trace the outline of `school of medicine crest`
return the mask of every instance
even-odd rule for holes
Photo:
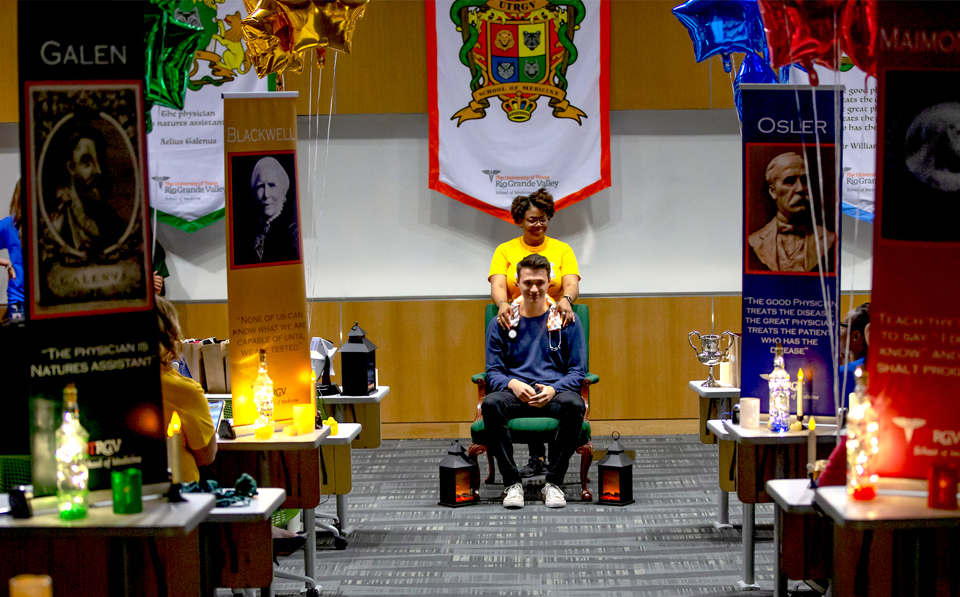
[[[577,0],[456,0],[451,8],[450,17],[462,35],[463,43],[459,55],[461,62],[470,69],[472,101],[451,117],[460,126],[464,121],[485,118],[492,96],[501,100],[501,107],[510,121],[520,123],[530,120],[540,98],[546,96],[554,117],[572,119],[579,124],[586,114],[567,100],[567,68],[577,60],[578,53],[573,36],[586,15],[583,1]]]

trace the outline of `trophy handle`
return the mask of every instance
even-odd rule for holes
[[[696,347],[692,342],[692,336],[697,334],[698,340],[701,340],[701,337],[698,331],[693,331],[688,334],[688,342],[695,351],[695,352],[700,353],[701,349]]]
[[[726,336],[729,336],[730,339],[727,344],[723,351],[724,358],[726,358],[729,350],[732,346],[736,338],[736,334],[729,331],[724,331],[721,335],[721,339]]]

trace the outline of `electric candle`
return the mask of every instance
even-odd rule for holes
[[[797,419],[802,421],[803,415],[803,373],[802,368],[798,370],[797,377]]]
[[[167,439],[166,443],[168,466],[171,472],[171,483],[178,486],[182,481],[180,466],[180,449],[181,421],[178,413],[174,411],[167,429]]]
[[[814,417],[810,417],[807,441],[807,462],[815,465],[817,459],[816,448],[816,435],[815,431],[816,425]]]

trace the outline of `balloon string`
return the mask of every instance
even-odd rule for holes
[[[735,75],[736,67],[735,58],[731,53],[730,57],[731,65],[731,70],[729,74],[729,78],[731,83],[731,88],[734,100],[736,103],[736,92]],[[738,117],[738,123],[742,138],[742,121],[740,117]],[[711,92],[712,95],[712,89]]]
[[[310,69],[308,91],[308,112],[307,116],[308,132],[308,141],[314,134],[312,125],[314,116],[312,91],[313,87],[313,72],[315,68],[311,65]],[[314,258],[306,269],[307,282],[306,286],[309,290],[307,300],[313,295],[317,275],[315,271],[319,266],[318,255],[314,249]],[[310,198],[311,212],[315,209],[315,187],[314,183],[315,173],[315,168],[310,168],[307,183],[307,194]],[[310,238],[316,240],[317,232],[316,217],[312,217],[310,223]],[[307,315],[308,330],[312,330],[313,318],[313,313],[308,304]],[[313,148],[308,144],[308,163],[312,161]],[[322,82],[322,74],[318,79],[318,89]],[[317,110],[319,113],[319,101],[317,101]]]
[[[317,97],[317,111],[315,117],[314,135],[313,139],[311,175],[315,180],[317,171],[317,159],[319,152],[319,131],[321,110],[320,103],[322,88],[322,69],[318,80]],[[323,196],[317,206],[316,193],[316,185],[313,185],[312,193],[312,197],[314,208],[318,210],[314,218],[314,226],[321,219],[323,210]],[[318,234],[313,237],[315,242],[314,249],[314,262],[319,269],[321,266],[321,249],[319,236]],[[310,295],[316,298],[316,290],[317,276],[312,279]]]

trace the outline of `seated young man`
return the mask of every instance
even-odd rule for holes
[[[555,306],[549,301],[547,293],[551,264],[541,254],[530,254],[518,263],[517,268],[521,296],[512,306],[515,323],[509,330],[501,327],[495,319],[491,320],[486,337],[486,382],[488,391],[481,408],[488,439],[487,448],[496,461],[503,477],[506,494],[502,505],[510,509],[524,506],[524,493],[520,476],[513,457],[513,447],[507,427],[509,421],[516,418],[547,417],[556,419],[559,423],[546,472],[546,482],[542,492],[546,507],[558,508],[566,505],[565,497],[560,487],[581,431],[586,406],[579,393],[584,374],[585,348],[582,329],[578,320],[564,328]]]

